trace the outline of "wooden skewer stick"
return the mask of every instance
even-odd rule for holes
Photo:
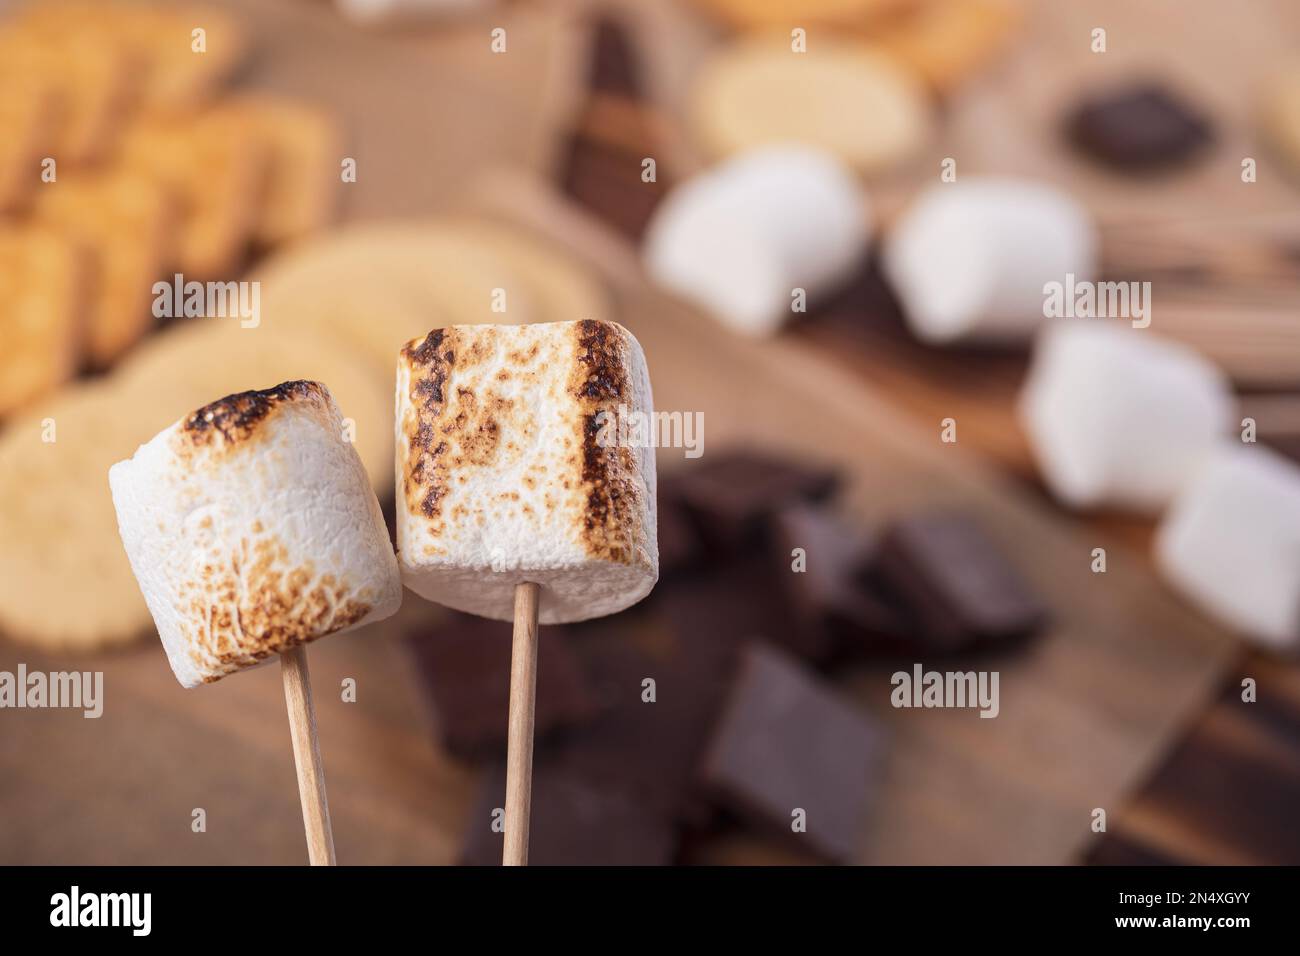
[[[337,864],[330,820],[305,647],[299,645],[281,654],[282,674],[310,863],[314,866]]]
[[[515,590],[514,623],[511,663],[503,866],[527,866],[530,816],[537,662],[539,585],[525,582],[517,585]]]

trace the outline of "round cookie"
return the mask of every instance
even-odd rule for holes
[[[0,498],[11,504],[0,511],[0,636],[46,649],[87,650],[122,644],[148,632],[150,617],[121,545],[107,479],[108,468],[119,459],[130,456],[151,434],[141,407],[122,403],[114,389],[101,382],[74,385],[52,398],[36,402],[26,413],[12,420],[0,435]]]
[[[601,285],[567,256],[549,249],[543,242],[505,225],[467,215],[419,224],[381,224],[353,226],[300,245],[268,261],[249,277],[261,279],[263,324],[273,328],[314,328],[343,340],[391,377],[400,345],[439,326],[474,324],[515,324],[609,317],[610,303]],[[504,301],[505,312],[493,311],[494,301]],[[496,299],[495,290],[504,290],[504,300]]]
[[[452,229],[434,224],[380,224],[353,225],[301,243],[254,268],[247,278],[261,281],[263,325],[270,328],[300,330],[307,327],[338,338],[373,362],[391,379],[398,351],[404,343],[438,326],[477,323],[522,324],[532,320],[531,302],[523,285],[500,258],[476,244],[462,241]],[[505,312],[493,311],[494,289],[506,288]]]
[[[315,378],[329,387],[345,416],[355,422],[353,441],[379,494],[392,492],[392,385],[331,340],[260,329],[243,329],[225,319],[196,319],[151,339],[108,379],[74,385],[53,399],[38,402],[0,432],[0,498],[21,504],[0,511],[0,635],[47,649],[88,650],[120,645],[149,632],[152,623],[122,548],[107,479],[108,468],[178,419],[209,402],[234,392],[266,387],[295,378]]]
[[[812,24],[851,25],[873,20],[912,4],[915,0],[696,0],[697,5],[737,29],[753,29],[785,26],[792,27]]]
[[[130,356],[112,380],[115,391],[148,404],[152,421],[146,439],[198,407],[235,392],[268,388],[285,381],[303,379],[318,381],[329,388],[344,417],[355,423],[353,441],[380,498],[392,491],[392,371],[381,375],[365,361],[358,361],[347,345],[328,336],[305,335],[300,331],[267,327],[241,328],[237,320],[222,318],[191,319],[148,340]]]
[[[599,280],[565,253],[552,248],[545,241],[522,230],[496,221],[469,217],[457,217],[447,222],[462,241],[489,251],[503,262],[521,283],[536,314],[530,321],[551,322],[583,320],[611,320],[613,310],[609,295]]]
[[[722,157],[757,146],[780,142],[797,142],[831,151],[862,174],[877,173],[909,157],[926,141],[930,123],[930,104],[920,83],[888,56],[870,50],[860,44],[817,37],[805,53],[792,53],[788,40],[760,37],[732,44],[707,62],[693,83],[690,106],[690,125],[699,143],[711,156]]]
[[[1261,132],[1274,151],[1289,167],[1288,172],[1300,179],[1300,58],[1286,63],[1269,76],[1261,95],[1260,118]]]

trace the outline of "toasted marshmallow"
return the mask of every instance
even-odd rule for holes
[[[170,426],[108,472],[122,541],[178,681],[186,688],[213,681],[303,643],[392,615],[401,603],[400,575],[380,509],[358,454],[345,437],[343,420],[326,387],[299,380],[262,391],[245,392],[220,399]]]
[[[1175,499],[1158,530],[1155,547],[1158,566],[1167,579],[1199,606],[1248,637],[1275,648],[1293,648],[1300,644],[1300,468],[1261,446],[1234,447],[1228,443],[1199,470]]]
[[[1044,286],[1051,281],[1064,282],[1071,273],[1077,281],[1090,281],[1095,273],[1098,241],[1095,227],[1085,210],[1070,197],[1046,185],[1013,179],[977,177],[931,186],[903,215],[885,241],[881,265],[900,300],[909,327],[918,338],[934,345],[954,342],[999,343],[1027,340],[1044,320]]]
[[[1228,384],[1219,370],[1188,347],[1113,319],[1055,320],[1042,333],[1020,401],[1020,416],[1046,483],[1061,500],[1073,507],[1113,506],[1138,512],[1155,512],[1164,506],[1230,429],[1234,405]]]
[[[759,148],[724,163],[675,188],[657,210],[647,230],[644,257],[653,280],[702,307],[733,328],[744,333],[762,335],[776,331],[791,316],[794,290],[803,289],[810,301],[844,283],[863,260],[870,233],[868,202],[852,173],[830,154],[797,145]]]
[[[456,609],[504,621],[512,618],[515,585],[526,581],[541,585],[539,621],[560,624],[614,613],[646,597],[658,577],[654,449],[617,425],[653,415],[649,377],[642,350],[630,333],[615,323],[590,320],[519,326],[456,326],[435,330],[403,347],[397,364],[396,487],[399,562],[405,585],[425,598]]]

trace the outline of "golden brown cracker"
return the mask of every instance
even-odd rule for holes
[[[87,350],[94,365],[103,367],[114,361],[148,329],[153,321],[151,306],[153,284],[163,273],[172,222],[167,193],[143,177],[123,169],[103,172],[66,173],[55,182],[42,185],[33,209],[35,218],[77,239],[93,256],[92,300],[88,307]]]
[[[72,377],[78,368],[81,304],[85,288],[85,261],[76,243],[44,226],[25,224],[0,226],[0,344],[0,417],[7,416]]]
[[[129,455],[150,435],[141,420],[142,407],[115,402],[112,389],[100,382],[78,383],[34,403],[0,430],[0,501],[7,503],[0,511],[0,636],[51,650],[90,650],[123,643],[147,632],[151,620],[120,543],[107,477],[108,466]]]
[[[59,164],[74,166],[98,161],[109,155],[114,147],[117,130],[129,110],[134,96],[136,71],[129,51],[110,37],[72,27],[60,29],[57,20],[13,23],[0,30],[0,85],[7,85],[16,77],[35,77],[50,84],[55,94],[54,114],[56,122],[49,153]]]
[[[370,360],[378,373],[390,379],[400,345],[441,325],[487,323],[524,323],[538,319],[529,291],[507,264],[484,245],[467,241],[442,223],[410,223],[355,224],[292,246],[254,267],[249,277],[261,280],[264,321],[270,327],[317,331],[349,343],[352,350]],[[505,312],[494,311],[494,304],[504,304]],[[494,297],[497,289],[504,290],[504,298]]]
[[[43,42],[59,42],[71,36],[114,47],[130,62],[136,81],[133,90],[142,109],[177,111],[191,109],[209,100],[245,58],[249,44],[246,32],[235,19],[215,7],[198,5],[166,5],[115,0],[49,0],[27,6],[15,20],[16,29]]]
[[[123,18],[121,29],[126,39],[148,64],[141,101],[143,108],[173,111],[191,109],[211,99],[232,75],[247,55],[249,44],[247,33],[236,20],[214,7],[181,5],[167,8],[139,7]]]
[[[54,86],[36,75],[6,76],[0,68],[0,212],[13,211],[24,205],[40,181],[42,160],[51,149],[55,115],[58,99]]]
[[[737,29],[748,30],[752,29],[809,27],[820,24],[845,26],[864,23],[909,5],[915,0],[695,0],[705,11]]]
[[[940,93],[949,91],[985,65],[1004,49],[1022,21],[1024,10],[1013,0],[930,0],[890,21],[865,36],[922,76],[931,87]]]
[[[344,416],[354,423],[353,441],[378,494],[390,493],[393,487],[392,458],[392,367],[382,376],[348,346],[325,335],[306,335],[302,329],[283,330],[261,325],[242,327],[237,317],[207,317],[187,320],[148,339],[112,376],[117,393],[133,395],[151,408],[151,435],[197,407],[234,392],[268,388],[285,381],[302,379],[322,382],[330,389]]]
[[[1268,77],[1262,92],[1259,120],[1262,134],[1277,155],[1289,164],[1290,172],[1300,178],[1300,59],[1285,64]]]
[[[202,280],[232,274],[240,265],[256,223],[257,197],[265,167],[265,150],[252,124],[232,112],[218,109],[187,118],[140,117],[124,132],[120,162],[170,190],[179,218],[175,265],[188,279]]]
[[[335,121],[323,110],[285,98],[268,95],[246,95],[224,102],[221,107],[246,121],[262,140],[267,150],[267,168],[261,199],[255,238],[261,245],[274,245],[310,234],[326,225],[334,213],[340,180],[341,134]]]
[[[724,46],[708,60],[693,81],[689,116],[696,141],[712,156],[719,159],[754,147],[795,141],[826,150],[864,174],[879,173],[914,155],[930,134],[932,116],[929,99],[919,81],[893,59],[858,42],[823,37],[802,53],[792,52],[788,38],[763,33]]]

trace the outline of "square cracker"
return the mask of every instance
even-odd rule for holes
[[[334,119],[323,110],[285,98],[261,94],[241,96],[226,102],[220,109],[231,112],[238,122],[245,122],[263,142],[267,152],[267,167],[255,236],[259,245],[270,246],[298,238],[323,228],[332,217],[336,204],[342,136]]]
[[[31,79],[50,85],[56,98],[52,112],[55,124],[48,146],[49,155],[62,164],[75,166],[100,161],[111,153],[117,130],[132,104],[135,89],[133,61],[128,49],[108,38],[74,29],[59,31],[53,24],[30,26],[21,21],[0,31],[0,88]]]
[[[115,169],[100,173],[69,173],[41,188],[32,211],[38,220],[83,244],[93,259],[92,295],[88,312],[88,353],[96,366],[110,365],[151,326],[152,285],[163,273],[172,220],[167,193],[144,178],[127,171]]]
[[[0,225],[0,302],[5,303],[0,316],[0,416],[7,415],[69,379],[78,368],[78,320],[85,275],[84,260],[76,244],[54,231],[36,224]]]
[[[179,223],[175,266],[189,279],[203,280],[228,276],[239,267],[256,224],[257,199],[265,169],[266,151],[251,122],[230,110],[216,109],[190,117],[141,117],[124,132],[121,162],[135,172],[167,188],[175,202]]]

